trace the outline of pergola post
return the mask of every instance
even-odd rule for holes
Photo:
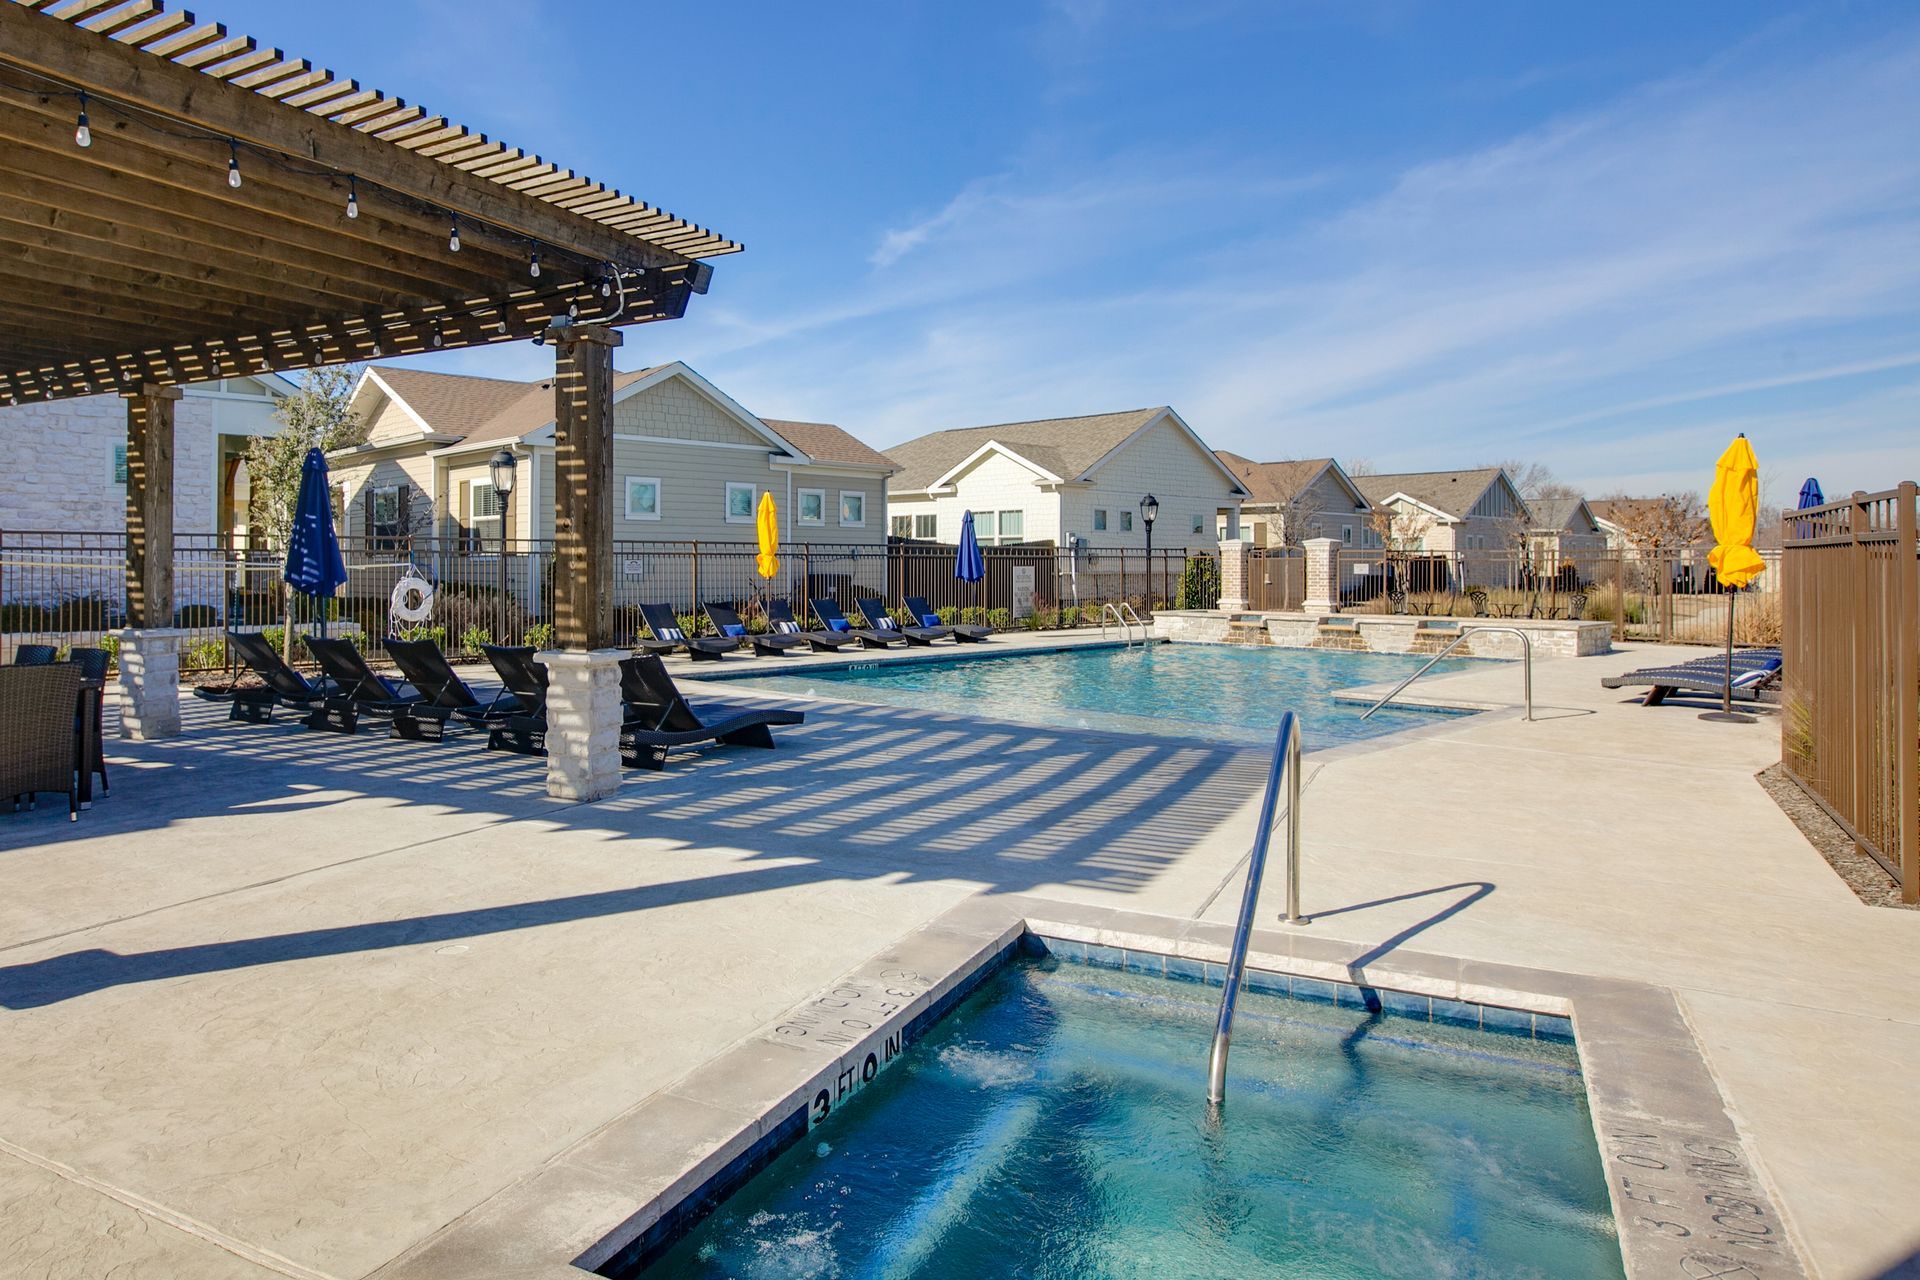
[[[126,574],[126,627],[120,634],[121,735],[139,740],[172,737],[180,732],[178,676],[178,631],[174,629],[174,408],[183,391],[177,386],[147,384],[124,394],[127,403]]]
[[[622,343],[621,335],[607,326],[555,324],[546,333],[555,350],[555,637],[560,649],[540,654],[549,674],[547,713],[548,795],[564,800],[595,800],[611,794],[618,788],[621,766],[618,738],[622,718],[618,664],[629,652],[615,644],[612,605],[612,431],[613,349]]]

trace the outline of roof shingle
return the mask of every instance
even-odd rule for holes
[[[805,454],[819,462],[893,469],[899,465],[886,455],[872,448],[837,425],[762,418],[762,422]]]
[[[890,492],[921,491],[988,442],[995,441],[1065,480],[1076,480],[1134,433],[1170,409],[1160,406],[1112,413],[1001,424],[933,432],[888,449],[886,453],[902,470],[888,482]]]
[[[1355,482],[1370,503],[1380,504],[1398,492],[1457,519],[1463,519],[1500,474],[1499,468],[1477,468],[1472,470],[1367,475],[1355,477]]]

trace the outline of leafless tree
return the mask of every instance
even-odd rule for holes
[[[1374,507],[1367,517],[1367,523],[1388,551],[1403,555],[1418,548],[1421,542],[1434,525],[1434,518],[1426,512],[1409,505],[1387,503]]]
[[[1687,491],[1650,498],[1632,498],[1617,496],[1610,499],[1613,523],[1619,525],[1628,541],[1635,549],[1647,554],[1673,553],[1695,547],[1703,536],[1703,505],[1697,492]]]
[[[1286,548],[1296,548],[1302,546],[1312,532],[1316,519],[1324,507],[1320,495],[1309,485],[1303,485],[1289,496],[1274,503],[1274,520],[1278,523],[1279,545]]]

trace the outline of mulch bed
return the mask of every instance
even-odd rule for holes
[[[1782,765],[1776,764],[1756,775],[1762,787],[1862,902],[1872,906],[1920,911],[1920,904],[1901,903],[1898,885],[1874,859],[1856,849],[1852,841],[1815,801],[1787,776]]]

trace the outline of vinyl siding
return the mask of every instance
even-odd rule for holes
[[[345,486],[347,493],[346,516],[340,533],[358,538],[368,532],[367,512],[373,490],[391,486],[407,486],[410,491],[411,524],[415,532],[432,534],[440,532],[440,516],[444,509],[436,503],[432,460],[421,453],[397,458],[382,458],[370,463],[340,463],[331,467],[331,481],[336,487]],[[421,515],[432,503],[430,515]]]
[[[1145,531],[1137,511],[1141,498],[1151,492],[1159,500],[1160,512],[1154,535],[1154,547],[1202,549],[1217,547],[1216,512],[1240,507],[1229,480],[1208,454],[1174,423],[1164,417],[1128,443],[1118,455],[1093,472],[1091,486],[1073,486],[1062,493],[1065,531],[1081,536],[1094,546],[1145,546]],[[1109,529],[1099,533],[1093,530],[1093,512],[1097,507],[1109,510]],[[1122,510],[1135,511],[1132,531],[1121,531],[1119,515]],[[1196,534],[1191,531],[1192,516],[1201,515],[1202,531]]]
[[[986,455],[956,478],[954,494],[931,497],[889,498],[891,515],[934,513],[937,518],[937,540],[956,544],[965,511],[977,513],[1019,509],[1023,514],[1023,539],[1030,542],[1057,542],[1060,535],[1060,499],[1057,492],[1040,489],[1040,479],[1029,468],[995,451]]]

